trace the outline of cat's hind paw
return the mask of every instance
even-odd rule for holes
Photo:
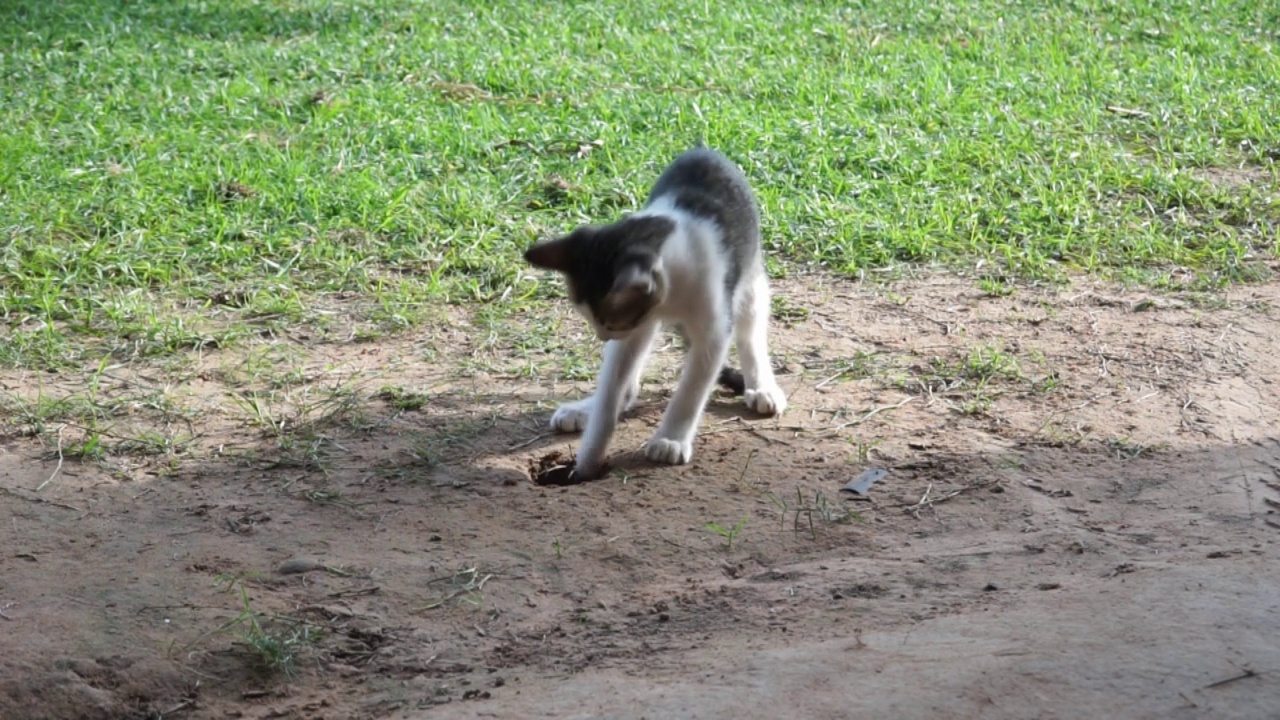
[[[787,399],[781,388],[775,385],[745,390],[744,401],[748,408],[761,415],[768,416],[781,415],[787,407]]]
[[[687,464],[692,458],[693,452],[692,441],[683,441],[666,438],[656,437],[648,442],[645,449],[646,458],[653,462],[672,465]]]
[[[590,416],[591,398],[579,401],[563,404],[557,407],[550,420],[551,427],[558,432],[565,433],[573,433],[582,431],[586,426]]]

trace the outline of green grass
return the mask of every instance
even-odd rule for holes
[[[993,293],[1013,279],[1060,278],[1076,270],[1160,285],[1193,270],[1198,285],[1254,279],[1277,252],[1280,205],[1275,192],[1280,143],[1280,5],[1239,0],[1032,3],[1018,0],[878,0],[874,2],[482,2],[383,0],[61,1],[0,3],[0,339],[0,365],[57,369],[102,359],[156,356],[238,342],[258,326],[307,324],[334,337],[372,338],[428,321],[439,303],[487,303],[518,309],[554,296],[554,285],[530,282],[519,251],[535,239],[636,207],[665,161],[700,138],[741,162],[759,190],[775,271],[817,262],[840,274],[922,261],[978,270]]]
[[[744,516],[731,526],[724,526],[714,522],[709,522],[705,524],[704,529],[717,535],[723,538],[725,542],[725,551],[732,551],[735,538],[737,538],[749,520],[749,516]]]
[[[266,670],[281,671],[291,678],[294,674],[297,660],[300,654],[312,648],[321,634],[318,628],[302,621],[287,617],[262,613],[253,607],[245,583],[245,578],[229,575],[220,575],[217,579],[217,584],[228,593],[235,594],[240,608],[236,616],[215,630],[213,634],[230,632],[238,635],[240,640]]]

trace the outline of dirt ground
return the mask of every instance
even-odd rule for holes
[[[57,456],[82,440],[84,422],[49,422],[37,438],[16,418],[0,446],[0,718],[105,718],[1280,718],[1280,285],[1249,286],[1218,296],[1156,295],[1091,284],[994,296],[955,276],[931,275],[875,286],[811,276],[778,282],[773,344],[791,406],[782,419],[751,418],[731,397],[714,398],[690,466],[649,467],[637,451],[658,420],[680,356],[674,347],[659,354],[641,400],[615,437],[614,475],[576,487],[536,487],[529,463],[577,442],[545,432],[553,404],[590,386],[547,379],[558,358],[460,315],[391,340],[310,345],[302,338],[262,337],[252,352],[207,350],[176,361],[129,363],[100,374],[93,401],[111,407],[110,452],[96,462]],[[83,378],[5,374],[1,390],[28,403],[86,392]],[[529,327],[563,326],[587,344],[581,324],[561,312],[518,321]],[[888,472],[862,499],[839,489],[869,468]],[[285,377],[252,396],[251,357]],[[182,452],[129,452],[143,438],[167,438]],[[155,397],[185,411],[158,413]]]

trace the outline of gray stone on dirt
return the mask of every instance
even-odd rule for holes
[[[887,470],[879,468],[874,468],[863,471],[859,476],[842,487],[840,491],[845,491],[855,493],[861,496],[866,496],[873,484],[885,478],[889,474]]]

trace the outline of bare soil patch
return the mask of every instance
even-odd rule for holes
[[[590,387],[527,376],[529,348],[499,352],[475,370],[482,335],[466,316],[393,341],[314,347],[264,337],[261,348],[194,354],[178,362],[110,368],[88,389],[83,378],[3,375],[13,429],[0,442],[0,718],[86,718],[761,717],[1270,717],[1280,701],[1280,334],[1275,331],[1280,285],[1242,287],[1217,297],[1157,296],[1092,284],[991,297],[956,277],[934,276],[874,287],[815,277],[780,282],[773,345],[790,408],[782,418],[757,420],[727,395],[713,400],[692,465],[655,468],[638,452],[660,417],[680,355],[664,351],[614,443],[613,472],[598,481],[556,488],[531,481],[556,452],[563,467],[578,439],[547,432],[553,405]],[[888,471],[863,500],[839,488],[868,468]],[[21,414],[58,398],[64,405],[42,425]],[[516,318],[528,326],[557,318]]]

